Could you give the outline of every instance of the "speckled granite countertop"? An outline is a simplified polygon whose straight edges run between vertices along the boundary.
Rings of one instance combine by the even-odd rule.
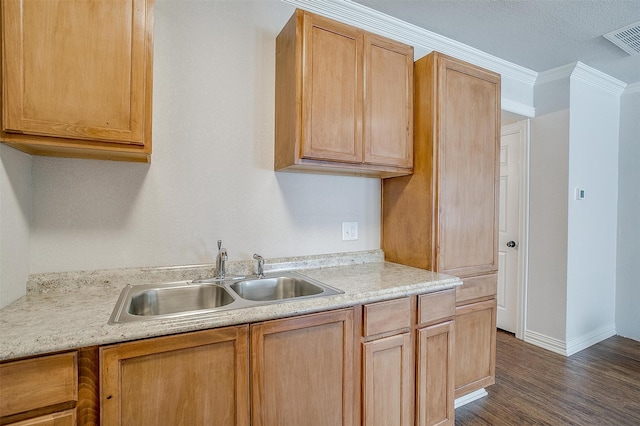
[[[210,267],[152,268],[134,270],[100,271],[93,273],[57,274],[53,278],[42,275],[31,278],[26,296],[0,310],[0,360],[10,359],[64,350],[238,324],[254,322],[356,305],[415,294],[442,290],[463,284],[458,278],[383,261],[381,252],[374,252],[294,259],[276,259],[265,267],[266,272],[289,268],[341,290],[344,294],[293,301],[221,312],[212,312],[176,319],[154,319],[132,323],[109,325],[108,321],[122,288],[128,284],[132,285],[193,279],[211,276]],[[239,263],[230,266],[232,274],[252,263]]]

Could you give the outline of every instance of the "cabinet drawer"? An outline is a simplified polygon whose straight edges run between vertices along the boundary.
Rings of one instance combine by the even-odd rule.
[[[418,324],[422,325],[436,322],[455,316],[455,308],[456,294],[454,289],[442,291],[418,296]]]
[[[78,389],[77,358],[76,352],[47,356],[2,364],[0,370],[0,417],[3,417],[35,409],[72,401],[77,401]]]
[[[411,323],[411,307],[410,298],[405,298],[380,302],[364,305],[364,336],[369,336],[393,331],[410,327]]]
[[[456,288],[456,304],[460,305],[472,300],[494,297],[497,293],[497,274],[489,274],[466,278],[463,278],[463,285]]]
[[[57,413],[50,414],[11,424],[10,426],[76,426],[76,411],[77,410],[73,409]]]

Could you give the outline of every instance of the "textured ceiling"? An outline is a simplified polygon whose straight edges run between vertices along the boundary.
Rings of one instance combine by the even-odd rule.
[[[640,20],[640,0],[353,0],[354,2],[457,41],[495,56],[537,72],[544,71],[578,61],[605,73],[626,83],[640,82],[640,55],[631,56],[604,38],[603,34],[613,31]]]

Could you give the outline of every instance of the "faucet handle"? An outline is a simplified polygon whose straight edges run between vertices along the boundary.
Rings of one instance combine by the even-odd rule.
[[[222,246],[222,240],[218,240],[217,243],[218,250],[220,250]]]
[[[263,257],[257,254],[253,254],[253,258],[258,261],[257,274],[256,274],[258,278],[264,278],[264,273],[263,269],[264,265],[264,261]]]

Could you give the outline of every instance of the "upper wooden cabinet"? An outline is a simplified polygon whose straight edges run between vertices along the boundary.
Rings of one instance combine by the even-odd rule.
[[[329,173],[366,175],[383,177],[410,174],[413,166],[412,106],[413,100],[413,47],[337,22],[298,9],[276,38],[275,169]]]
[[[389,179],[383,181],[383,244],[386,260],[462,277],[491,273],[497,270],[499,179],[500,91],[500,75],[435,52],[416,61],[414,71],[415,79],[414,120],[415,146],[414,175]]]
[[[57,0],[2,0],[2,127],[1,140],[13,147],[35,155],[44,155],[148,162],[151,151],[153,27],[153,0],[87,0],[79,1]]]

